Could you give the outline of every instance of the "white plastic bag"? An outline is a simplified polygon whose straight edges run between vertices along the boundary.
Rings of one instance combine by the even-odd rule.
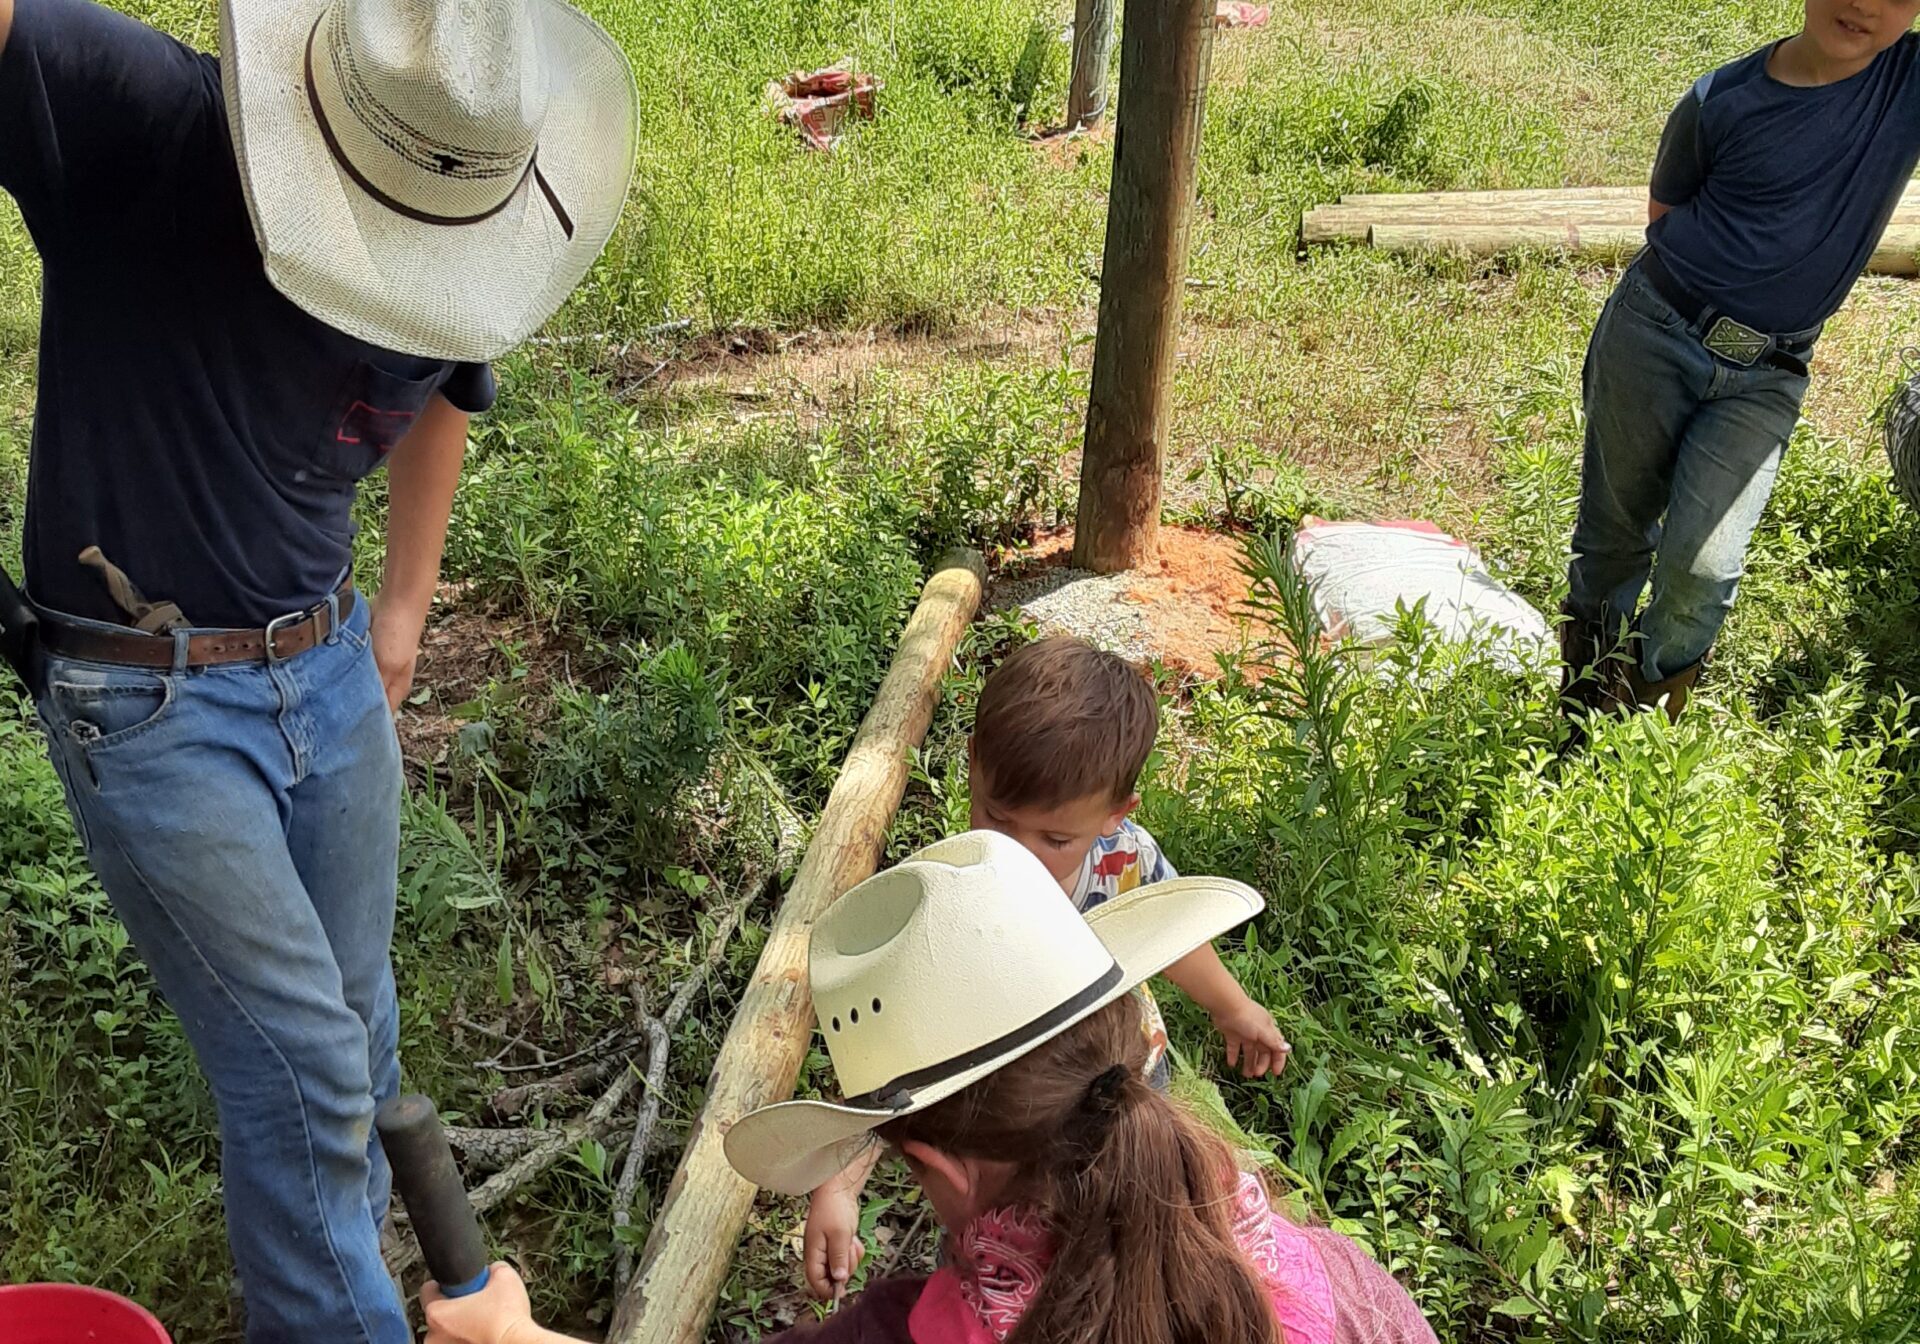
[[[1352,639],[1368,647],[1386,644],[1393,638],[1397,607],[1425,602],[1425,616],[1445,640],[1483,639],[1498,665],[1525,674],[1551,663],[1554,644],[1546,620],[1536,609],[1493,577],[1472,547],[1424,521],[1333,522],[1307,517],[1295,534],[1290,559],[1308,585],[1323,632],[1331,640]]]

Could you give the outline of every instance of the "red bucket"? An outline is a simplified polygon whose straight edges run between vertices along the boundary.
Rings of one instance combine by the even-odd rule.
[[[29,1284],[0,1287],[0,1340],[8,1344],[171,1344],[169,1337],[156,1318],[140,1306],[106,1291],[77,1285]]]

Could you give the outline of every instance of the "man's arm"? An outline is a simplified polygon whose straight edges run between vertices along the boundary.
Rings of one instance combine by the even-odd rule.
[[[4,55],[8,36],[10,32],[13,18],[13,0],[0,0],[0,55]]]
[[[373,608],[372,646],[391,707],[396,711],[411,689],[423,628],[437,584],[453,497],[464,459],[469,416],[436,393],[412,429],[393,450],[389,463],[389,501],[385,574]]]

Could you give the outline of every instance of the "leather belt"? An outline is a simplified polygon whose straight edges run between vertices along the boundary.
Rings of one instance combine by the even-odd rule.
[[[1813,340],[1804,337],[1797,343],[1747,326],[1718,311],[1671,273],[1650,246],[1641,252],[1636,264],[1647,282],[1695,331],[1706,348],[1740,368],[1764,365],[1807,378]]]
[[[332,603],[324,602],[306,610],[277,618],[263,628],[208,631],[188,636],[186,666],[199,667],[251,662],[281,662],[324,643],[336,630]],[[46,653],[75,660],[166,670],[175,666],[175,641],[172,636],[102,630],[71,622],[58,613],[41,610],[40,614],[40,642]],[[356,594],[350,579],[336,591],[339,622],[343,624],[355,608]]]

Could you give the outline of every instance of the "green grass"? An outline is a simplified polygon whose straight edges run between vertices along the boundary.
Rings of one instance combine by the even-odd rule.
[[[1410,1285],[1446,1340],[1902,1340],[1920,1314],[1914,740],[1914,521],[1890,497],[1870,418],[1920,329],[1908,282],[1873,280],[1839,318],[1705,693],[1678,730],[1639,720],[1562,763],[1548,693],[1410,637],[1375,677],[1332,650],[1279,673],[1172,694],[1146,813],[1180,867],[1244,876],[1272,903],[1229,958],[1298,1043],[1289,1075],[1270,1085],[1215,1079],[1250,1143],[1277,1159],[1306,1207],[1362,1240]],[[656,1006],[700,952],[740,873],[770,848],[782,808],[813,814],[876,687],[925,567],[954,541],[1011,547],[1070,508],[1112,151],[1109,134],[1035,144],[1028,132],[1059,118],[1066,73],[1057,8],[1030,0],[963,0],[944,6],[799,0],[720,6],[592,4],[634,57],[644,108],[637,190],[613,247],[547,335],[502,365],[503,403],[482,424],[453,520],[439,630],[473,651],[424,685],[404,830],[398,972],[409,1077],[458,1117],[484,1119],[505,1032],[564,1055],[628,1020],[611,968],[637,968]],[[1784,0],[1383,0],[1370,6],[1291,0],[1266,29],[1218,38],[1174,410],[1169,512],[1282,536],[1303,513],[1428,515],[1470,536],[1526,597],[1557,602],[1577,476],[1579,357],[1612,274],[1526,253],[1483,264],[1333,250],[1296,256],[1299,211],[1345,191],[1640,182],[1670,105],[1701,71],[1790,30],[1799,10]],[[79,856],[27,715],[6,709],[0,739],[0,1277],[92,1281],[150,1302],[182,1341],[233,1339],[211,1110],[185,1047]],[[588,1145],[489,1225],[530,1270],[543,1313],[586,1330],[605,1322],[614,1238],[607,1210],[619,1145]],[[889,841],[896,856],[963,821],[966,717],[987,668],[1028,631],[996,618],[969,636]],[[0,205],[0,543],[16,555],[37,330],[35,264],[17,217]],[[848,56],[884,79],[879,111],[828,157],[804,153],[760,109],[769,77]],[[790,1204],[759,1207],[713,1337],[745,1339],[795,1317]],[[676,1040],[666,1128],[682,1134],[761,937],[754,921]],[[1220,1065],[1203,1022],[1166,992],[1197,1096]],[[163,0],[123,6],[203,45],[216,38],[211,8]],[[1283,567],[1259,549],[1257,597],[1310,649]],[[917,1210],[889,1177],[868,1213],[898,1236]],[[366,494],[361,572],[378,572],[381,486]],[[673,1152],[648,1163],[633,1235],[644,1235]]]

